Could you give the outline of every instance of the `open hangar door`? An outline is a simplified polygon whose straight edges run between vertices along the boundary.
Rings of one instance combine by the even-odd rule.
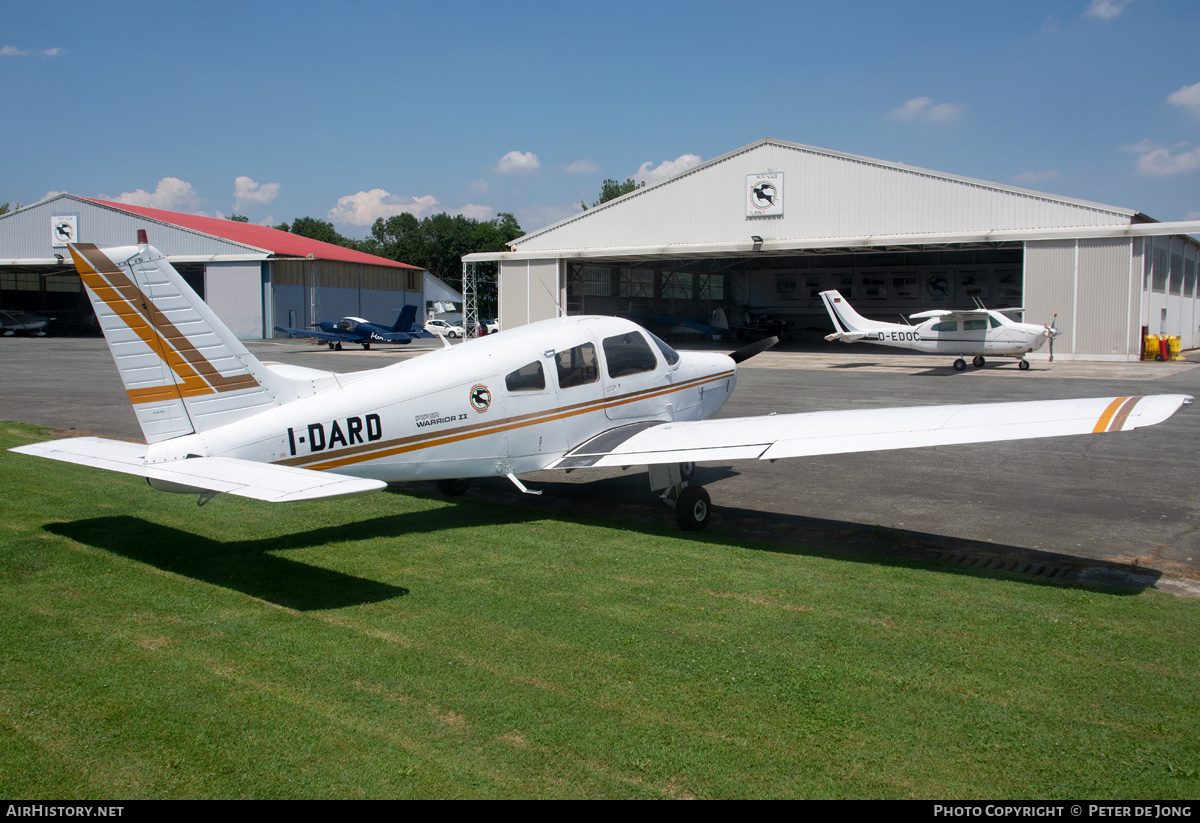
[[[577,260],[567,262],[566,281],[567,313],[627,316],[672,336],[703,333],[695,327],[714,323],[714,312],[720,310],[731,327],[769,330],[783,327],[785,340],[817,340],[833,330],[818,293],[835,288],[866,317],[890,321],[932,308],[974,308],[976,298],[992,309],[1023,306],[1024,250],[1022,243],[999,243],[973,246],[849,250],[841,249],[720,257]],[[671,323],[671,319],[692,322],[692,326]]]

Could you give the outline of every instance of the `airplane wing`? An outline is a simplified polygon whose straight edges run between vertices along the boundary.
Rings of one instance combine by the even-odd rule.
[[[140,476],[190,487],[272,502],[285,502],[356,495],[380,490],[386,487],[384,482],[338,474],[223,457],[198,457],[152,464],[144,463],[147,445],[91,437],[41,442],[15,448],[11,451]]]
[[[749,459],[772,460],[784,458],[1123,431],[1161,423],[1194,398],[1183,394],[984,404],[865,409],[651,424],[640,423],[612,429],[576,448],[548,467],[561,469]]]
[[[1018,307],[1013,308],[991,309],[929,310],[908,315],[911,320],[921,320],[933,318],[942,318],[965,319],[987,317],[993,312],[1005,314],[1012,313],[1023,313],[1025,309]]]
[[[401,342],[408,341],[419,338],[432,338],[436,336],[432,333],[421,330],[414,330],[407,332],[372,332],[369,339],[372,340],[381,340],[385,342]]]
[[[357,342],[362,338],[357,336],[353,337],[341,334],[333,334],[321,331],[316,331],[309,329],[296,329],[277,326],[273,328],[277,331],[290,334],[296,337],[313,338],[336,342]]]

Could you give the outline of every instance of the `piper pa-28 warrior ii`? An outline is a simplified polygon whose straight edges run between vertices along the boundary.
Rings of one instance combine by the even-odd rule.
[[[929,353],[958,355],[953,364],[955,371],[963,371],[966,367],[965,356],[973,356],[973,365],[977,368],[984,366],[986,356],[1011,356],[1017,358],[1021,371],[1030,368],[1024,355],[1038,349],[1048,340],[1050,344],[1050,359],[1053,360],[1053,339],[1061,333],[1052,324],[1040,325],[1016,322],[1006,317],[1004,313],[1021,313],[1025,309],[988,310],[981,305],[975,310],[931,310],[909,315],[910,319],[925,321],[916,326],[871,320],[860,316],[836,290],[819,293],[836,330],[824,338],[829,341],[839,340],[845,343],[865,342]]]
[[[389,482],[435,480],[445,493],[461,494],[472,477],[504,477],[528,493],[518,475],[541,470],[647,465],[651,488],[674,510],[680,527],[695,530],[707,525],[711,506],[707,491],[687,482],[695,462],[780,458],[1129,430],[1162,422],[1193,398],[1173,395],[838,411],[712,420],[735,388],[738,363],[770,345],[765,340],[730,354],[677,351],[627,319],[609,317],[564,317],[530,324],[373,370],[346,374],[259,362],[142,236],[138,246],[112,247],[78,244],[70,247],[148,444],[94,438],[67,439],[21,446],[14,451],[143,476],[155,489],[199,495],[200,504],[223,492],[271,502],[353,495],[383,489]]]
[[[346,317],[336,322],[324,321],[316,324],[322,331],[289,328],[276,326],[274,330],[298,337],[322,339],[327,342],[330,349],[342,350],[342,342],[359,343],[365,351],[369,349],[371,342],[384,342],[406,344],[417,338],[430,338],[434,336],[420,328],[413,329],[417,309],[416,305],[406,305],[401,311],[395,324],[390,328],[355,317]]]

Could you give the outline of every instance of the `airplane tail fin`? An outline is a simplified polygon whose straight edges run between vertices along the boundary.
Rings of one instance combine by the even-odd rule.
[[[867,319],[856,312],[836,289],[819,293],[821,298],[836,330],[835,334],[827,336],[826,339],[841,339],[847,342],[863,339],[865,331],[893,328],[892,324],[884,323]]]
[[[93,306],[148,444],[228,424],[297,396],[295,382],[274,374],[253,356],[187,284],[159,251],[147,243],[142,230],[136,246],[99,247],[93,244],[71,244],[70,251]]]
[[[412,330],[415,318],[417,306],[410,304],[404,306],[391,330],[393,332],[407,332]]]

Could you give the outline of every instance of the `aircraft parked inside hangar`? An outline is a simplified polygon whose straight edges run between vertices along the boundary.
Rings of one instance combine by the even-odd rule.
[[[767,339],[732,353],[678,352],[631,321],[612,317],[565,317],[529,324],[370,371],[346,374],[261,362],[249,353],[140,232],[138,246],[106,247],[78,243],[70,247],[148,444],[92,438],[65,439],[22,446],[14,451],[146,477],[156,490],[198,494],[201,505],[221,492],[272,502],[343,496],[380,490],[390,482],[434,479],[445,493],[461,494],[473,477],[507,477],[520,491],[529,492],[517,475],[538,470],[647,465],[650,482],[684,529],[701,529],[709,522],[710,498],[702,487],[688,483],[695,462],[780,458],[1129,430],[1162,422],[1193,398],[1171,395],[838,411],[711,420],[736,386],[737,364],[773,344]]]
[[[1015,356],[1022,371],[1030,367],[1024,355],[1038,349],[1046,342],[1050,342],[1050,360],[1053,361],[1053,341],[1061,332],[1050,324],[1041,325],[1016,322],[1006,317],[1006,313],[1022,313],[1025,309],[988,310],[977,300],[978,308],[973,310],[931,310],[909,315],[910,319],[925,321],[916,326],[870,320],[859,315],[836,289],[819,293],[836,330],[824,338],[829,341],[839,340],[845,343],[862,342],[914,350],[918,352],[959,355],[953,364],[956,371],[963,371],[966,367],[965,356],[973,356],[973,364],[977,369],[985,364],[985,356]]]
[[[329,348],[340,351],[343,342],[360,344],[364,350],[369,350],[371,342],[385,342],[406,344],[417,338],[430,338],[434,336],[420,328],[415,328],[416,305],[406,305],[401,311],[395,324],[391,327],[382,326],[357,317],[345,317],[336,322],[324,321],[316,324],[321,330],[296,329],[276,326],[274,330],[303,338],[315,338],[327,341]]]
[[[56,319],[25,311],[16,311],[0,310],[0,326],[3,336],[13,336],[18,332],[22,332],[32,336],[45,337],[47,333],[46,329],[51,321]]]

